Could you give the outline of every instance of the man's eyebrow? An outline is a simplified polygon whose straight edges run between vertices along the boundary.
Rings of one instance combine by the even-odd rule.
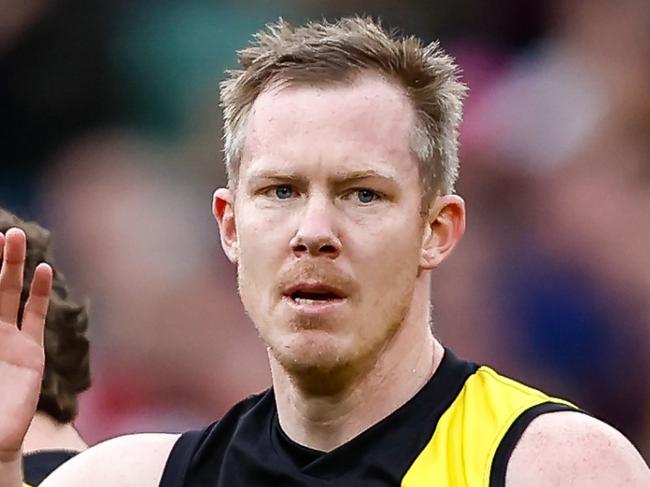
[[[394,182],[395,178],[393,175],[370,169],[369,170],[347,171],[340,172],[331,177],[330,181],[335,184],[347,184],[366,179],[378,179],[389,182]],[[281,181],[304,182],[308,179],[294,172],[268,169],[262,169],[258,171],[254,171],[249,175],[248,179],[252,181],[255,180],[272,180]]]
[[[358,171],[343,172],[334,176],[332,179],[335,183],[348,183],[371,178],[378,179],[390,182],[396,181],[393,175],[380,172],[373,170],[360,170]]]
[[[249,176],[249,180],[267,179],[274,180],[280,180],[299,181],[304,179],[304,178],[294,173],[274,170],[260,170],[252,172]]]

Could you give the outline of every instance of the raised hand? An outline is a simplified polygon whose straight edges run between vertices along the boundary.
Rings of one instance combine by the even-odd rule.
[[[21,229],[12,228],[4,235],[0,234],[0,254],[2,254],[2,268],[0,272],[0,461],[9,461],[13,458],[19,458],[22,442],[35,412],[39,396],[44,364],[43,333],[52,282],[52,268],[46,264],[39,264],[35,270],[28,299],[25,305],[21,323],[18,323],[18,319],[26,253],[26,237]]]

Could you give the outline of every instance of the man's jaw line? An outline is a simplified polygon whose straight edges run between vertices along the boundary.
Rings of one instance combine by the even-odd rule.
[[[435,371],[444,353],[441,345],[436,341],[427,325],[428,338],[419,341],[419,347],[412,347],[411,353],[405,353],[401,326],[379,351],[375,350],[373,354],[374,360],[367,361],[363,371],[350,367],[347,380],[330,384],[330,389],[326,389],[328,375],[322,371],[307,382],[289,371],[269,352],[269,356],[281,425],[287,434],[297,442],[313,448],[329,451],[379,421],[399,407],[421,388]],[[382,405],[383,399],[397,379],[405,386],[407,382],[413,382],[399,402],[391,405]],[[384,362],[391,348],[398,349],[397,364]],[[284,422],[286,417],[293,418],[288,425]],[[320,387],[320,391],[313,388]]]

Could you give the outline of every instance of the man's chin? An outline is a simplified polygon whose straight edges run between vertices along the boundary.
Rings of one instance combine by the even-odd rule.
[[[341,337],[335,335],[331,332],[320,329],[303,329],[294,332],[279,343],[270,345],[270,352],[278,363],[292,376],[315,375],[334,375],[340,370],[350,367],[353,363],[355,354],[351,353],[348,341]]]

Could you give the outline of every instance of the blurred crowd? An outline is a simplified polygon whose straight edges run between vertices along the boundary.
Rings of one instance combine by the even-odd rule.
[[[490,364],[509,375],[569,399],[624,431],[650,459],[650,291],[650,3],[646,0],[555,0],[483,2],[476,0],[401,1],[327,0],[238,1],[196,0],[0,0],[0,205],[51,227],[58,266],[65,272],[80,298],[90,301],[93,388],[83,396],[78,426],[90,442],[128,431],[178,431],[202,425],[220,416],[233,402],[270,385],[265,352],[236,295],[235,271],[221,252],[210,209],[212,191],[224,183],[217,84],[224,69],[235,66],[235,49],[244,46],[252,33],[279,16],[291,21],[360,13],[381,17],[385,24],[429,40],[438,39],[458,60],[470,89],[462,135],[460,192],[468,204],[468,231],[455,256],[433,274],[435,333],[461,356]]]

